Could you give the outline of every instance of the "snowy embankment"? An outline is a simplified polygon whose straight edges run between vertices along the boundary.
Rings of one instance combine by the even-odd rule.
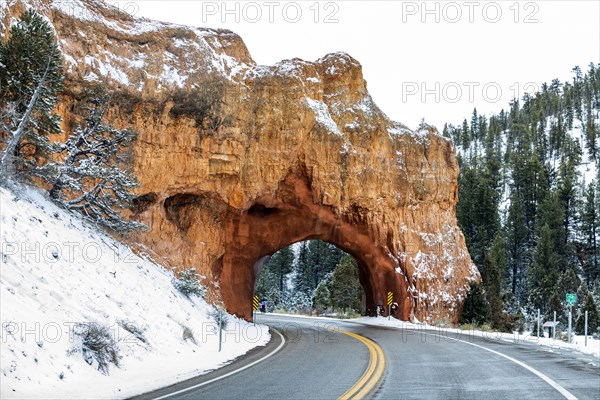
[[[586,354],[590,354],[600,358],[600,340],[588,336],[587,346],[585,346],[585,336],[581,335],[574,335],[571,344],[558,339],[554,340],[552,338],[531,336],[529,333],[519,334],[518,332],[508,333],[474,330],[464,330],[453,328],[438,327],[420,323],[413,323],[402,321],[392,318],[389,320],[385,317],[372,318],[370,317],[362,317],[364,318],[352,319],[351,321],[367,325],[393,327],[393,328],[414,330],[425,329],[437,330],[441,336],[457,338],[475,336],[516,343],[524,343],[549,347],[575,350]]]
[[[173,274],[146,257],[133,254],[128,247],[82,222],[79,217],[55,206],[33,188],[18,189],[18,195],[0,187],[0,231],[1,247],[0,276],[0,315],[2,324],[0,355],[1,399],[20,398],[122,398],[171,384],[216,368],[257,346],[266,344],[271,337],[266,326],[253,325],[230,316],[220,354],[214,319],[210,315],[215,309],[200,298],[184,296],[172,287]],[[110,334],[106,340],[113,343],[114,352],[107,355],[118,363],[108,363],[108,375],[100,371],[98,362],[84,346],[85,330],[91,326],[105,326]]]

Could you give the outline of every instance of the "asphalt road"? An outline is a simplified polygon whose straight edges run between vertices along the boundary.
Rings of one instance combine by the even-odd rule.
[[[247,356],[227,367],[197,378],[141,396],[135,399],[155,399],[159,398],[182,399],[336,399],[355,385],[370,367],[372,354],[366,344],[347,334],[329,330],[333,328],[367,337],[379,345],[385,355],[385,371],[368,396],[383,399],[556,399],[572,398],[600,400],[600,361],[596,358],[566,351],[556,352],[526,343],[503,342],[494,339],[452,334],[429,330],[401,330],[368,326],[345,322],[268,315],[258,315],[257,321],[273,327],[285,337],[283,344],[278,334],[273,334],[274,340],[265,348],[257,349]],[[279,347],[278,351],[270,357],[235,374],[221,379],[219,377],[248,365],[275,351]],[[204,385],[186,392],[186,387]],[[218,379],[208,384],[202,382]]]

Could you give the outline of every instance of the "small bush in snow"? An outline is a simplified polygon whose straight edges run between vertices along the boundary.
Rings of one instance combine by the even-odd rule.
[[[187,296],[196,295],[202,297],[206,291],[206,287],[201,284],[199,277],[194,268],[190,268],[183,271],[179,274],[179,278],[173,279],[173,284],[178,291]]]
[[[188,340],[195,344],[197,344],[195,338],[191,329],[186,326],[183,326],[183,330],[182,337],[184,341],[188,341]]]
[[[537,337],[538,327],[538,325],[536,321],[533,321],[531,327],[531,329],[530,336]],[[541,320],[539,330],[541,338],[542,337],[544,337],[544,328],[541,326],[542,322]]]
[[[108,375],[109,365],[111,363],[118,367],[119,365],[119,350],[117,344],[113,338],[108,327],[97,323],[81,323],[76,325],[74,329],[75,334],[81,338],[81,351],[85,361],[91,366],[95,360],[98,364],[98,370],[104,374]]]
[[[434,326],[442,328],[451,328],[452,326],[452,324],[450,320],[446,318],[441,318],[437,320],[436,320],[434,324]]]
[[[144,334],[146,329],[146,327],[142,327],[130,321],[122,320],[118,321],[118,323],[122,328],[134,336],[135,338],[143,343],[147,343],[147,339],[146,339]]]
[[[229,321],[229,316],[225,311],[225,310],[214,309],[214,310],[208,312],[210,318],[212,318],[218,326],[219,322],[219,317],[220,317],[219,312],[219,310],[221,315],[222,321],[222,329],[226,329],[228,325]]]

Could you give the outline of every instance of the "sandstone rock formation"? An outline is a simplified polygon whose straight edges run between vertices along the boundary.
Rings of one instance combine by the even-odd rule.
[[[73,127],[72,105],[85,88],[100,80],[118,93],[108,117],[117,126],[133,126],[140,134],[135,146],[135,169],[142,184],[134,211],[135,217],[150,227],[131,241],[150,251],[171,267],[195,267],[205,278],[213,301],[223,301],[228,310],[248,319],[256,277],[264,260],[282,247],[302,240],[318,238],[334,244],[357,258],[368,308],[384,303],[389,290],[400,305],[396,317],[432,322],[440,318],[456,319],[471,281],[479,279],[455,220],[458,169],[453,144],[426,125],[414,131],[388,119],[369,96],[359,62],[344,53],[329,54],[317,61],[285,60],[273,66],[256,65],[240,37],[229,31],[186,27],[135,18],[95,0],[64,2],[33,0],[28,2],[49,18],[57,32],[67,68],[67,91],[60,107],[66,130]],[[24,2],[19,0],[2,10],[0,31],[5,33],[9,24],[24,8]]]

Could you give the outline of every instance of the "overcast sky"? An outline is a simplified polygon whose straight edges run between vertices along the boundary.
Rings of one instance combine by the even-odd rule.
[[[369,90],[377,104],[388,116],[414,129],[422,118],[441,129],[445,122],[460,123],[476,106],[480,113],[488,114],[506,107],[510,99],[553,79],[572,79],[571,69],[577,64],[585,71],[590,62],[600,63],[600,2],[562,0],[540,1],[333,1],[179,1],[147,0],[132,2],[123,1],[116,3],[140,16],[187,25],[230,29],[241,35],[255,61],[260,64],[273,64],[281,60],[297,57],[307,60],[315,60],[330,52],[345,51],[361,62]]]

